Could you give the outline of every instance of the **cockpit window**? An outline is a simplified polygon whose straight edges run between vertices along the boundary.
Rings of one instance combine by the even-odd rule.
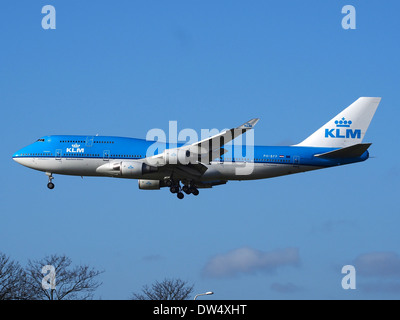
[[[44,142],[46,140],[42,139],[38,139],[37,142]]]

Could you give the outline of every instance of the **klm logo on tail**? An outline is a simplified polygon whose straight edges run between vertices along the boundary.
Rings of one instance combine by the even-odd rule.
[[[351,120],[347,120],[343,117],[341,120],[337,120],[335,121],[336,127],[336,129],[325,129],[325,138],[332,138],[361,139],[361,129],[350,129],[352,122]]]

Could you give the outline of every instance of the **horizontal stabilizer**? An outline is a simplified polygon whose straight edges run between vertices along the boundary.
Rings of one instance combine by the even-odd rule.
[[[359,157],[370,147],[371,143],[367,143],[363,144],[358,144],[347,147],[332,151],[321,154],[315,155],[315,157],[324,158],[355,158]]]

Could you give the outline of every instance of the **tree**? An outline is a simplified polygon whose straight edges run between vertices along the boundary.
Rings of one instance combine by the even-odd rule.
[[[79,265],[71,268],[72,260],[64,255],[50,255],[41,260],[33,261],[29,260],[26,270],[26,277],[25,286],[31,294],[30,299],[37,300],[68,300],[75,299],[86,300],[92,298],[95,290],[102,284],[96,280],[97,276],[104,272],[96,270],[86,265]],[[43,269],[44,266],[48,266],[53,272],[55,282],[47,283],[47,287],[43,285],[44,278],[47,274],[42,272],[49,269]]]
[[[165,279],[161,282],[157,281],[151,285],[151,289],[147,285],[143,286],[141,293],[133,293],[131,299],[134,300],[186,300],[193,291],[194,285],[188,285],[188,283],[179,279]]]
[[[4,254],[0,252],[0,300],[7,300],[20,299],[21,290],[19,290],[21,282],[23,271],[21,267],[18,262],[12,261],[9,257]]]

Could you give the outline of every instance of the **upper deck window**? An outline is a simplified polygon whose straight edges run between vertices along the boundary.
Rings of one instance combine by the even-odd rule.
[[[42,139],[38,139],[37,142],[44,142],[46,140]]]
[[[60,140],[60,143],[84,143],[87,141],[77,140]]]

